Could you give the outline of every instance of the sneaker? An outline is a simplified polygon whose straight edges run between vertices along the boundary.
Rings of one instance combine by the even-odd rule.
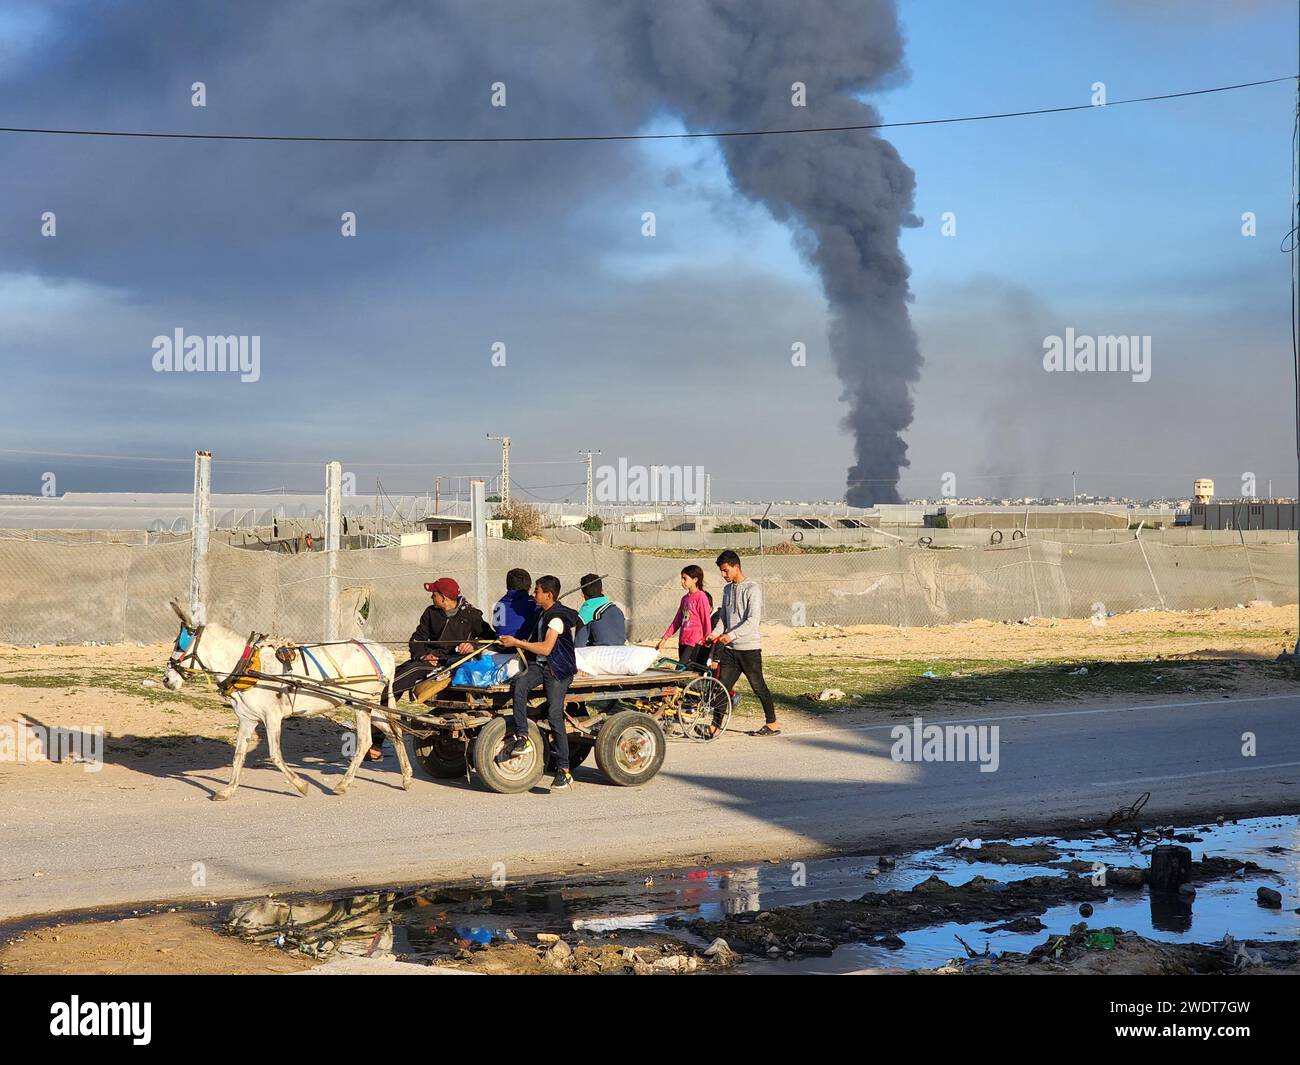
[[[502,748],[495,757],[496,763],[502,763],[529,752],[532,748],[532,740],[526,736],[515,736],[511,738],[507,738]]]
[[[570,787],[573,781],[572,775],[568,769],[563,770],[557,770],[551,785],[551,790],[558,790]]]

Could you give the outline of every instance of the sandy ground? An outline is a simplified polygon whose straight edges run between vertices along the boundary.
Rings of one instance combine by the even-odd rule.
[[[1145,611],[1107,617],[1098,625],[1091,620],[1034,618],[1019,622],[973,621],[927,628],[904,628],[884,625],[830,626],[807,628],[773,627],[764,631],[763,644],[764,656],[832,656],[843,655],[885,658],[956,660],[973,658],[994,659],[1033,659],[1044,661],[1101,658],[1118,661],[1157,658],[1273,658],[1282,650],[1293,650],[1297,625],[1296,607],[1267,607],[1179,612]]]
[[[312,959],[214,932],[213,919],[201,914],[173,912],[101,922],[51,926],[27,931],[0,946],[0,975],[28,974],[129,975],[156,974],[288,974],[316,966]]]

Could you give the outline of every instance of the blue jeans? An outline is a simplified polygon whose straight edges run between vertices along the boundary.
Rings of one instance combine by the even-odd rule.
[[[548,718],[555,740],[556,762],[557,770],[567,770],[569,766],[569,747],[564,712],[564,700],[573,677],[554,678],[546,664],[533,663],[513,679],[513,734],[517,736],[527,736],[527,702],[529,693],[540,684],[544,687],[548,703]]]

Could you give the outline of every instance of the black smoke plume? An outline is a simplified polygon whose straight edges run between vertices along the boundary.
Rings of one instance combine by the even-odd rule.
[[[819,272],[830,312],[829,344],[848,409],[843,423],[854,435],[855,461],[847,476],[847,502],[862,506],[900,501],[897,482],[908,461],[902,435],[914,416],[911,390],[922,361],[909,313],[909,270],[899,248],[900,227],[920,225],[913,212],[915,176],[892,145],[870,130],[771,137],[722,138],[718,141],[737,191],[764,204],[778,220],[797,227],[806,256]],[[622,8],[616,33],[623,87],[631,94],[641,91],[679,116],[690,129],[779,129],[870,124],[880,121],[878,112],[859,98],[859,93],[896,84],[903,76],[901,35],[893,0],[670,0],[648,0],[634,9]],[[806,107],[792,107],[792,83],[806,85]]]

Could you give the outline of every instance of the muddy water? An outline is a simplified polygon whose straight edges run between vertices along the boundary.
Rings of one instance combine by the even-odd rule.
[[[427,889],[397,896],[362,896],[393,918],[392,952],[412,960],[444,958],[467,944],[520,940],[533,943],[538,932],[580,932],[629,940],[648,932],[694,939],[683,922],[828,900],[856,899],[871,891],[906,890],[933,875],[958,885],[978,875],[1005,882],[1045,874],[1067,875],[1056,863],[1073,860],[1115,867],[1148,865],[1152,841],[1136,846],[1100,835],[1079,839],[1030,837],[1009,841],[1018,845],[1048,845],[1060,855],[1041,864],[970,862],[946,847],[897,856],[892,868],[869,856],[791,862],[710,866],[644,875],[543,880],[500,888]],[[1299,939],[1300,816],[1245,819],[1237,824],[1184,826],[1200,839],[1186,843],[1195,859],[1213,855],[1252,861],[1276,874],[1256,873],[1204,885],[1190,902],[1154,903],[1146,891],[1121,891],[1095,907],[1091,927],[1117,926],[1161,941],[1209,943],[1230,934],[1237,939]],[[1075,905],[1053,908],[1040,917],[1045,928],[1034,932],[980,931],[990,923],[946,924],[901,933],[904,945],[897,949],[861,944],[839,946],[830,957],[746,961],[740,971],[755,973],[835,973],[867,968],[934,967],[965,953],[956,936],[982,951],[1026,951],[1082,919]],[[1267,885],[1283,892],[1283,910],[1270,910],[1256,905],[1256,887]],[[362,936],[373,935],[374,921],[363,922]]]
[[[702,947],[686,925],[697,919],[715,921],[733,915],[840,900],[856,900],[871,892],[906,891],[933,875],[957,886],[979,876],[1004,883],[1042,875],[1068,876],[1062,862],[1101,863],[1108,867],[1147,867],[1154,839],[1136,846],[1097,834],[1073,840],[1038,836],[1005,841],[1018,846],[1047,846],[1057,853],[1027,861],[965,861],[960,850],[937,848],[894,856],[892,865],[873,855],[793,862],[716,865],[635,875],[560,877],[494,887],[489,884],[253,901],[253,918],[240,932],[247,938],[320,957],[334,953],[392,953],[402,959],[436,961],[454,957],[466,947],[518,940],[532,945],[541,931],[629,945],[666,934]],[[1236,940],[1300,940],[1300,815],[1178,827],[1198,838],[1186,843],[1195,859],[1230,856],[1272,870],[1202,884],[1191,902],[1154,903],[1146,890],[1118,890],[1087,919],[1092,928],[1116,926],[1155,940],[1176,943],[1211,943],[1230,933]],[[744,973],[838,973],[867,968],[925,969],[965,955],[957,935],[977,950],[1025,952],[1082,919],[1074,905],[1054,906],[1039,917],[1045,928],[1031,932],[980,931],[993,922],[949,923],[899,931],[901,948],[848,942],[828,956],[772,960],[747,958],[736,971]],[[1256,888],[1271,885],[1283,894],[1282,910],[1266,909],[1256,904]],[[77,924],[126,915],[103,913],[56,920]],[[227,915],[242,908],[237,905],[208,913]],[[28,922],[33,929],[57,918]]]

